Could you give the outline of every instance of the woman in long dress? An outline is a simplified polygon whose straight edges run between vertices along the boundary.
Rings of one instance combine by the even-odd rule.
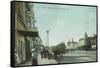
[[[34,49],[32,49],[32,65],[38,65],[38,61],[37,60],[38,54],[36,50]]]

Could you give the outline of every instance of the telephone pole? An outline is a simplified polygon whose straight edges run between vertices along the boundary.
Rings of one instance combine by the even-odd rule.
[[[47,39],[46,44],[48,48],[49,46],[49,30],[45,31],[47,32]]]

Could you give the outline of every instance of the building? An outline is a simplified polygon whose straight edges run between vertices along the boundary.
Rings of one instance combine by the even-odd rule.
[[[89,39],[93,50],[94,49],[95,50],[96,49],[97,41],[97,35],[94,34],[93,36],[89,37]]]
[[[33,8],[34,7],[32,3],[18,2],[16,2],[15,5],[15,63],[16,65],[26,61],[30,59],[31,57],[31,49],[36,47],[34,46],[38,43],[40,42],[37,40],[37,38],[40,39],[38,32],[38,30],[36,26],[35,25],[36,20],[35,22],[35,20]]]
[[[73,37],[71,42],[70,39],[67,43],[67,49],[75,49],[77,47],[77,43],[78,42],[74,41]]]
[[[87,50],[92,48],[93,50],[93,48],[96,49],[96,41],[97,37],[96,39],[97,36],[96,35],[89,37],[88,36],[86,32],[85,31],[84,37],[79,39],[79,47],[84,49],[85,47],[86,49]]]

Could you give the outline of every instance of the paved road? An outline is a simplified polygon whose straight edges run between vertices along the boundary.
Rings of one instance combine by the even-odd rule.
[[[65,54],[62,56],[58,56],[58,58],[56,58],[56,61],[59,63],[68,63],[81,62],[85,62],[92,61],[96,61],[96,51],[72,51],[70,52],[69,52]]]

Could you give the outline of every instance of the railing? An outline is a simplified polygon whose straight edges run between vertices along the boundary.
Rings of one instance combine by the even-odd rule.
[[[28,30],[34,32],[38,32],[38,28],[36,27],[32,28],[28,27]]]
[[[21,22],[22,25],[26,26],[23,19],[21,19],[18,15],[17,17],[17,21]]]
[[[27,27],[27,26],[21,18],[17,16],[17,21],[20,22],[16,24],[18,24],[22,27],[21,28],[23,27],[24,30],[35,32],[38,32],[38,28],[36,27]],[[20,29],[19,27],[18,29]]]
[[[31,11],[26,11],[26,15],[30,16],[34,16],[34,13]]]

